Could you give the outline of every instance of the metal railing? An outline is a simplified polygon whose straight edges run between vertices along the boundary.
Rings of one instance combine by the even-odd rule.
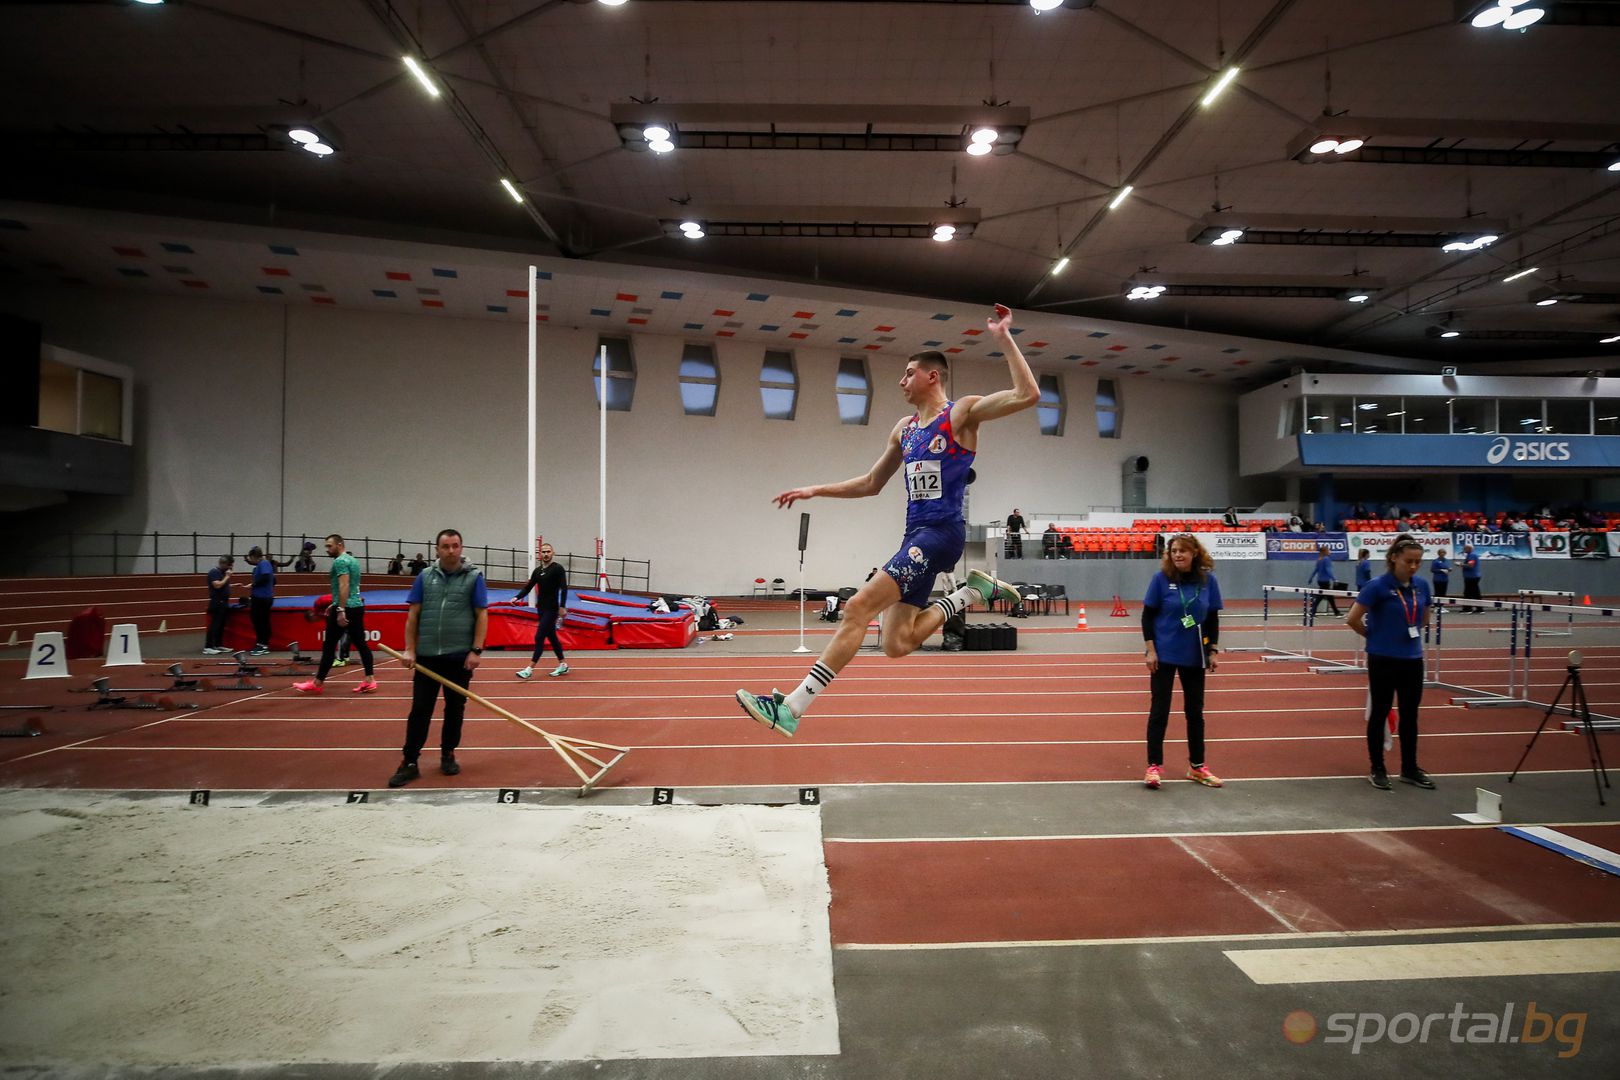
[[[306,542],[314,542],[318,569],[324,571],[327,561],[323,545],[325,534],[110,532],[72,532],[28,539],[4,576],[91,576],[141,574],[204,573],[224,554],[243,559],[248,548],[259,546],[276,562],[294,560]],[[346,550],[359,561],[364,574],[387,574],[389,563],[402,553],[407,563],[418,553],[431,562],[435,545],[430,541],[365,536],[345,538]],[[528,549],[468,545],[464,553],[491,581],[522,581],[527,579],[533,556]],[[650,592],[651,565],[649,560],[607,558],[607,571],[610,588],[634,592]],[[556,560],[567,571],[570,587],[597,586],[597,560],[593,555],[557,554]],[[408,564],[403,575],[410,576]]]

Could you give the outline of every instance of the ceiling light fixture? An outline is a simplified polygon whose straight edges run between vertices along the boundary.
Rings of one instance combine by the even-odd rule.
[[[1234,66],[1226,69],[1200,102],[1200,107],[1207,107],[1226,89],[1239,73],[1239,68]]]
[[[422,65],[413,57],[407,55],[402,58],[404,64],[408,70],[430,96],[436,98],[440,96],[441,92]]]
[[[1512,274],[1502,280],[1502,283],[1510,283],[1535,272],[1540,268],[1536,267],[1530,267]]]
[[[1351,303],[1364,303],[1370,300],[1370,295],[1365,293],[1358,293],[1346,297],[1347,301]]]
[[[1600,338],[1599,344],[1611,344],[1620,343],[1620,334],[1601,339]]]
[[[499,181],[501,185],[516,203],[523,204],[523,196],[517,188],[509,179],[502,177]]]
[[[1108,205],[1108,210],[1113,210],[1120,206],[1131,193],[1134,190],[1132,185],[1126,183],[1119,191]]]
[[[1310,144],[1308,148],[1309,152],[1316,155],[1336,154],[1341,155],[1350,153],[1358,149],[1365,143],[1363,139],[1344,136],[1324,136]]]
[[[1230,246],[1243,237],[1244,233],[1242,229],[1233,228],[1222,231],[1220,235],[1209,242],[1213,246]]]
[[[325,143],[319,142],[308,143],[302,144],[302,149],[318,157],[322,157],[329,156],[335,153],[335,148]]]
[[[1535,302],[1536,306],[1552,306],[1558,304],[1559,300],[1556,298],[1549,297]]]
[[[599,0],[597,1],[605,6],[613,7],[622,6],[627,0]]]
[[[1447,243],[1442,246],[1442,252],[1469,252],[1481,250],[1498,240],[1499,236],[1492,234],[1483,234],[1466,241],[1458,240]]]
[[[950,216],[942,221],[939,207],[867,206],[787,206],[747,204],[688,207],[685,217],[660,219],[665,234],[673,237],[699,230],[710,236],[755,239],[824,239],[857,238],[961,240],[972,238],[981,216],[977,208],[957,207],[945,212]]]
[[[1606,171],[1611,172],[1620,172],[1620,159],[1618,159],[1606,166]]]
[[[1442,338],[1456,338],[1461,336],[1461,332],[1454,330],[1445,330],[1438,335]]]
[[[1066,256],[1060,258],[1052,268],[1051,273],[1054,276],[1062,273],[1070,263],[1070,259]]]
[[[298,126],[287,129],[285,133],[288,139],[299,148],[317,157],[324,157],[335,153],[335,146],[330,137],[310,126]]]
[[[626,149],[646,150],[650,142],[673,142],[682,150],[787,150],[916,152],[920,151],[1006,155],[1014,153],[1031,119],[1029,108],[1002,106],[878,105],[735,102],[664,103],[611,103],[608,115]],[[655,139],[649,128],[663,130],[666,139]]]
[[[942,224],[935,227],[933,234],[932,239],[939,242],[947,242],[955,238],[956,226],[949,224]]]
[[[1043,12],[1052,10],[1060,6],[1064,0],[1029,0],[1030,7],[1038,14]]]
[[[1151,300],[1159,298],[1166,290],[1166,286],[1162,285],[1147,286],[1139,285],[1132,288],[1127,295],[1127,300]]]
[[[1221,246],[1240,240],[1247,245],[1420,247],[1437,248],[1454,241],[1471,243],[1484,235],[1497,236],[1508,229],[1507,221],[1481,218],[1402,218],[1368,215],[1304,214],[1262,214],[1219,212],[1204,215],[1188,229],[1188,242]]]

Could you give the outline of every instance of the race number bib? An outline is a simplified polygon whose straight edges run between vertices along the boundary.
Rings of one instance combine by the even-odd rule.
[[[941,468],[939,461],[916,461],[906,465],[906,477],[908,501],[936,500],[942,498]]]

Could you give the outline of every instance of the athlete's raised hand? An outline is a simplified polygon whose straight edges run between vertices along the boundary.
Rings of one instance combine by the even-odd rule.
[[[815,496],[812,488],[795,488],[781,493],[772,500],[780,508],[789,508],[797,501],[809,499]]]
[[[1011,309],[997,302],[993,317],[987,318],[986,325],[988,330],[993,334],[1004,336],[1009,333],[1012,322],[1012,314]]]

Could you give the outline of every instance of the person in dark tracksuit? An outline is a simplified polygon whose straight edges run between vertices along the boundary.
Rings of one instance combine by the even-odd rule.
[[[401,763],[389,781],[389,787],[399,787],[420,777],[418,758],[427,741],[434,707],[442,684],[421,673],[428,670],[465,690],[480,664],[488,626],[487,589],[483,573],[462,557],[463,543],[460,532],[449,528],[439,533],[435,544],[437,560],[414,579],[409,595],[403,654],[404,667],[413,671],[412,699]],[[467,698],[446,688],[441,735],[441,772],[449,777],[462,771],[455,754],[460,742]]]
[[[249,599],[251,620],[255,633],[255,645],[251,651],[252,655],[268,654],[272,632],[271,612],[274,600],[275,570],[276,564],[256,545],[247,552],[247,561],[252,565],[252,573]]]
[[[521,603],[531,590],[535,593],[537,624],[535,640],[530,663],[515,673],[518,678],[526,680],[532,676],[534,664],[538,662],[548,641],[552,644],[558,666],[548,674],[552,676],[565,676],[570,670],[565,657],[558,629],[560,618],[565,615],[568,591],[566,573],[554,560],[554,550],[550,544],[543,544],[540,551],[540,565],[535,568],[525,586],[514,599],[514,603]]]
[[[1422,545],[1408,534],[1398,536],[1386,555],[1388,572],[1374,579],[1359,592],[1346,619],[1348,627],[1366,639],[1369,700],[1367,731],[1370,766],[1369,783],[1381,790],[1391,790],[1383,758],[1386,719],[1393,703],[1398,708],[1398,731],[1402,761],[1400,779],[1405,783],[1430,790],[1436,786],[1417,761],[1418,715],[1424,685],[1423,633],[1428,624],[1432,599],[1429,583],[1416,574],[1422,560]]]
[[[1446,557],[1446,549],[1440,548],[1431,564],[1432,592],[1434,596],[1443,597],[1447,595],[1449,584],[1449,574],[1452,568],[1452,563]]]
[[[1341,615],[1332,592],[1334,581],[1331,556],[1327,545],[1317,545],[1318,558],[1311,574],[1311,581],[1317,589],[1327,591],[1312,597],[1311,616],[1315,615],[1320,605],[1324,600],[1330,605],[1333,615],[1337,616]]]
[[[1150,676],[1151,701],[1147,730],[1148,767],[1143,781],[1149,789],[1158,789],[1162,780],[1163,747],[1175,681],[1180,678],[1186,717],[1189,764],[1186,778],[1209,787],[1221,787],[1223,782],[1206,768],[1204,752],[1204,704],[1206,672],[1216,669],[1219,631],[1219,612],[1223,605],[1211,558],[1193,533],[1183,533],[1170,539],[1161,569],[1152,577],[1143,603],[1142,628],[1145,641],[1145,660]]]

